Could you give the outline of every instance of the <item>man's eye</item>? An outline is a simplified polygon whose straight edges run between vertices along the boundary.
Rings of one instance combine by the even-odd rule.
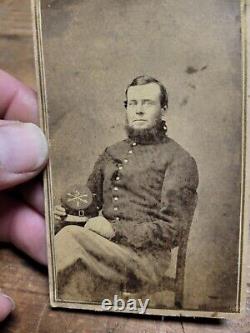
[[[135,106],[136,104],[136,102],[135,101],[131,101],[127,104],[130,106]]]
[[[143,104],[146,105],[154,105],[154,102],[149,100],[146,101],[145,100]]]

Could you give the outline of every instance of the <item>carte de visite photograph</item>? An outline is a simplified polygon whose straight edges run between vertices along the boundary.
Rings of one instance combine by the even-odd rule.
[[[34,34],[38,89],[40,99],[41,125],[49,141],[50,159],[44,178],[49,268],[50,306],[88,310],[142,314],[229,318],[241,315],[245,307],[245,270],[247,230],[246,190],[246,151],[247,137],[245,91],[246,87],[245,56],[246,23],[245,18],[245,1],[228,0],[33,0]]]

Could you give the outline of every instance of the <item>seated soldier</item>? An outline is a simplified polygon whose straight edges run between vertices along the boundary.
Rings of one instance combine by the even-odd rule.
[[[93,196],[93,202],[85,211],[88,220],[84,227],[70,225],[65,227],[55,235],[55,244],[56,266],[58,282],[58,295],[63,300],[86,301],[97,301],[120,293],[147,290],[147,286],[160,284],[162,278],[170,264],[171,254],[171,249],[178,245],[181,229],[192,219],[197,199],[198,173],[196,163],[189,153],[173,140],[167,136],[167,127],[162,118],[168,106],[168,97],[165,87],[156,79],[146,76],[141,76],[134,79],[126,91],[126,128],[128,138],[105,149],[96,162],[93,171],[88,180],[87,185]],[[59,219],[66,214],[63,208],[57,207],[56,214]]]

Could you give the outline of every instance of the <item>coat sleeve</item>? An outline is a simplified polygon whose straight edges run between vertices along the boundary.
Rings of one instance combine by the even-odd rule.
[[[89,217],[94,217],[99,215],[99,211],[102,209],[103,201],[103,166],[105,162],[106,158],[106,149],[103,154],[101,154],[95,163],[93,170],[89,177],[87,182],[87,186],[91,192],[93,197],[93,201],[91,205],[86,209],[85,210],[85,215]]]
[[[178,246],[182,230],[188,226],[189,226],[192,221],[197,200],[198,174],[197,166],[195,160],[189,155],[186,153],[173,159],[171,163],[167,166],[164,178],[161,195],[160,210],[156,219],[150,223],[143,223],[144,238],[143,249],[148,242],[157,247],[161,246],[171,248]]]
[[[168,243],[171,249],[179,244],[179,240],[181,236],[181,231],[189,226],[192,221],[197,200],[198,174],[197,166],[195,160],[189,155],[184,155],[179,158],[173,160],[171,164],[167,167],[164,179],[161,196],[161,200],[160,219],[154,223],[157,229],[158,234],[162,239]]]

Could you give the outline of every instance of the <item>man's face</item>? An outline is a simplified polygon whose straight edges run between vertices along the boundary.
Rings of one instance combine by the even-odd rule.
[[[149,83],[149,84],[134,86],[129,87],[127,93],[127,116],[128,126],[134,129],[149,129],[155,126],[157,122],[161,119],[161,114],[163,110],[161,106],[160,99],[160,86],[156,83]]]

